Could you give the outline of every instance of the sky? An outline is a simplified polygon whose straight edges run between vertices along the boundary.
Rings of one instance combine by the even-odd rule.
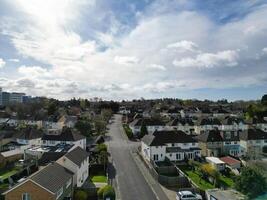
[[[0,0],[0,86],[5,91],[24,92],[29,95],[36,96],[45,96],[60,99],[100,97],[109,100],[136,99],[142,97],[146,99],[166,97],[208,99],[215,100],[225,98],[232,100],[241,100],[260,99],[267,89],[267,0],[215,0],[102,0]]]

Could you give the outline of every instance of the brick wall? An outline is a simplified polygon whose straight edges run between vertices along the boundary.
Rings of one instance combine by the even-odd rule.
[[[26,182],[14,189],[9,192],[5,195],[5,200],[21,200],[22,198],[22,194],[25,193],[29,193],[31,198],[31,200],[54,200],[56,199],[54,195],[49,192],[31,181],[26,181]]]

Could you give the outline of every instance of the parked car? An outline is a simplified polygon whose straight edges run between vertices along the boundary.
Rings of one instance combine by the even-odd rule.
[[[176,193],[176,200],[202,200],[202,196],[198,194],[194,193],[190,191],[180,191]]]

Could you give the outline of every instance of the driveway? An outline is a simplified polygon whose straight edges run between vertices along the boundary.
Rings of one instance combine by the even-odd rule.
[[[139,142],[134,142],[128,141],[124,133],[122,128],[121,117],[120,115],[115,115],[113,122],[109,127],[108,139],[107,143],[109,147],[109,150],[111,154],[113,162],[112,170],[110,170],[112,174],[118,185],[119,193],[119,199],[124,200],[155,200],[157,199],[153,192],[140,171],[135,162],[131,153],[129,152],[136,150],[138,146]]]

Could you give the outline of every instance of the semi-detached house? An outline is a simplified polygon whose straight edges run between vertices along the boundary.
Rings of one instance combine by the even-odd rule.
[[[5,200],[61,200],[71,198],[73,194],[73,188],[72,183],[73,177],[73,173],[59,164],[55,162],[50,164],[44,168],[38,171],[29,177],[24,181],[16,185],[9,190],[3,193]]]
[[[87,179],[88,178],[89,170],[89,155],[85,150],[80,147],[77,147],[71,151],[63,156],[57,160],[57,162],[66,168],[74,173],[73,184],[74,185],[78,187],[81,187]]]
[[[141,119],[137,119],[130,123],[129,126],[129,127],[132,131],[134,135],[138,135],[136,134],[140,133],[141,127],[144,124],[146,126],[148,133],[154,133],[156,131],[161,131],[165,129],[165,123],[158,119],[148,118],[143,118]]]
[[[142,138],[141,145],[141,149],[143,158],[148,161],[164,161],[166,157],[171,161],[181,161],[185,159],[193,159],[196,157],[200,156],[200,149],[196,140],[182,131],[157,131],[153,134],[146,135]]]

